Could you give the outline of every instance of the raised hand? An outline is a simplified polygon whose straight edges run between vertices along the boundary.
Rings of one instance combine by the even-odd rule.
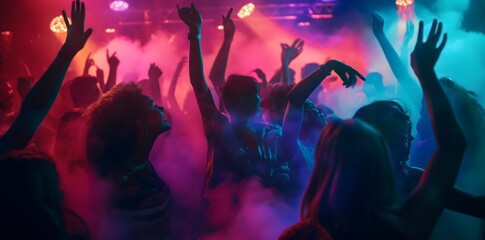
[[[85,61],[84,72],[83,70],[83,75],[88,75],[89,73],[89,69],[93,66],[95,66],[95,62],[94,61],[90,56],[91,56],[91,52],[90,51]]]
[[[236,28],[236,26],[234,22],[231,18],[232,12],[233,12],[233,8],[230,8],[226,16],[223,15],[222,17],[224,30],[224,35],[225,39],[229,39],[232,40],[235,34]]]
[[[373,33],[376,35],[377,34],[381,34],[383,33],[384,23],[384,19],[377,13],[373,13],[371,19]]]
[[[150,79],[158,79],[162,76],[163,72],[159,66],[158,67],[155,63],[151,63],[149,68],[148,75]]]
[[[72,23],[69,22],[66,12],[63,9],[62,13],[67,29],[67,36],[64,44],[64,48],[70,53],[75,55],[78,52],[83,48],[89,37],[92,33],[94,31],[90,28],[86,30],[84,25],[85,19],[85,7],[84,2],[77,0],[72,2],[71,9],[71,15]]]
[[[119,66],[120,61],[116,56],[116,52],[114,52],[110,57],[109,51],[107,48],[106,53],[106,58],[108,63],[110,67],[111,68],[115,68]]]
[[[182,68],[187,64],[188,58],[185,56],[183,56],[179,62],[177,66],[178,68]]]
[[[291,62],[302,53],[303,49],[304,41],[298,38],[293,42],[291,46],[290,46],[287,44],[281,44],[282,49],[282,53],[281,58],[282,62],[290,64],[289,63]]]
[[[179,8],[178,4],[177,6],[178,14],[180,19],[189,27],[191,33],[194,33],[199,34],[200,32],[202,22],[202,18],[200,14],[196,8],[195,7],[193,3],[192,3],[190,7]]]
[[[343,84],[346,88],[355,86],[358,77],[364,81],[365,81],[365,77],[358,72],[358,71],[347,65],[343,63],[336,60],[329,60],[328,62],[324,64],[324,68],[330,73],[332,70],[342,79],[343,83]]]
[[[443,36],[443,39],[439,45],[438,45],[442,32],[442,23],[434,19],[426,42],[423,42],[423,31],[424,25],[423,21],[420,21],[419,26],[417,41],[415,48],[411,55],[411,64],[415,72],[419,73],[423,71],[429,71],[433,69],[447,41],[447,36],[446,32]]]
[[[404,37],[404,43],[406,43],[407,44],[412,38],[414,34],[415,28],[415,26],[413,22],[411,21],[407,21],[406,24],[406,31]]]

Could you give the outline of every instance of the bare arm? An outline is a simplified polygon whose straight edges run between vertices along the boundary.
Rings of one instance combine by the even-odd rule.
[[[187,62],[187,57],[184,56],[178,64],[173,76],[169,87],[167,99],[172,109],[173,109],[178,112],[182,112],[182,110],[178,104],[175,95],[176,86],[181,73],[184,67]]]
[[[406,24],[406,30],[403,41],[401,49],[401,60],[403,64],[404,62],[404,66],[409,66],[410,62],[409,61],[409,49],[408,47],[409,43],[413,36],[415,27],[413,22],[412,21],[408,21]]]
[[[430,110],[431,119],[438,147],[434,155],[429,162],[417,187],[408,197],[401,207],[401,213],[403,217],[403,226],[408,236],[413,239],[418,239],[429,238],[435,224],[447,203],[446,201],[453,188],[466,146],[466,141],[453,112],[450,104],[439,82],[434,70],[434,66],[446,42],[447,35],[445,34],[441,44],[437,47],[438,42],[442,31],[442,25],[434,20],[430,33],[426,42],[423,42],[423,23],[420,21],[418,39],[415,49],[411,56],[412,66],[421,83],[427,105]]]
[[[465,192],[460,189],[455,187],[449,197],[446,205],[448,209],[468,215],[473,216],[479,218],[485,218],[485,196],[475,196]]]
[[[212,66],[211,70],[209,74],[209,78],[213,85],[219,98],[221,97],[221,88],[225,81],[225,76],[230,50],[235,33],[236,27],[231,17],[233,9],[231,7],[227,15],[228,16],[222,16],[223,23],[224,29],[224,39],[221,47]]]
[[[98,81],[101,91],[105,92],[104,91],[105,85],[106,85],[104,81],[104,72],[101,68],[97,68],[96,71],[96,77]]]
[[[214,114],[218,111],[215,104],[207,83],[205,78],[201,48],[200,39],[200,34],[202,19],[200,14],[192,3],[190,8],[184,8],[180,9],[177,5],[179,16],[189,28],[190,51],[189,54],[189,71],[190,81],[194,91],[204,124],[205,125],[211,121]]]
[[[384,21],[381,16],[376,13],[374,13],[372,17],[372,26],[373,32],[380,45],[389,64],[393,73],[397,79],[399,83],[405,90],[406,94],[414,93],[422,91],[419,86],[410,74],[397,53],[385,35],[383,31]]]
[[[47,114],[57,96],[65,75],[70,64],[75,55],[83,48],[87,40],[92,33],[92,29],[84,30],[85,6],[80,0],[76,0],[72,5],[71,13],[72,25],[67,20],[66,13],[63,11],[64,20],[67,26],[68,31],[66,40],[53,62],[27,95],[22,105],[19,115],[13,124],[4,136],[0,140],[0,152],[16,149],[21,149],[26,147],[36,130]]]
[[[148,74],[149,78],[149,82],[150,96],[154,101],[157,105],[161,105],[161,101],[160,82],[160,78],[163,74],[163,72],[159,66],[158,67],[155,63],[151,63],[149,69]]]
[[[302,53],[303,49],[304,42],[300,39],[296,39],[292,44],[290,47],[288,44],[281,44],[282,50],[281,60],[282,64],[282,69],[281,67],[282,75],[282,82],[285,84],[291,84],[293,83],[290,78],[289,66],[292,61]]]
[[[358,72],[349,66],[335,60],[330,60],[297,84],[288,94],[288,102],[283,122],[282,137],[280,143],[280,149],[282,150],[285,159],[292,159],[297,147],[297,140],[300,133],[303,117],[303,110],[305,101],[324,79],[330,75],[331,71],[335,71],[341,78],[345,87],[350,87],[355,85],[358,77],[364,80],[364,77]]]
[[[116,56],[116,52],[114,53],[110,56],[109,51],[107,48],[106,53],[107,61],[109,65],[109,72],[107,81],[104,87],[103,89],[102,87],[103,92],[107,92],[116,85],[117,77],[117,70],[120,62],[118,58]]]

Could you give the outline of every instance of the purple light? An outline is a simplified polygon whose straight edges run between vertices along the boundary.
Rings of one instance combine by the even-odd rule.
[[[119,0],[118,0],[111,2],[110,7],[111,10],[116,11],[124,11],[128,9],[129,5],[127,2]]]

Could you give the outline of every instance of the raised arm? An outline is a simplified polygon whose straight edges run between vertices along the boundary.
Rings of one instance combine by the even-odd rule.
[[[182,110],[178,104],[175,96],[176,86],[181,73],[183,69],[187,62],[187,57],[183,56],[178,64],[171,81],[168,92],[167,100],[170,105],[172,109],[178,112],[182,112]]]
[[[106,53],[106,55],[107,61],[109,65],[109,69],[108,78],[106,83],[104,87],[102,88],[103,92],[107,92],[116,85],[117,77],[117,70],[120,62],[118,58],[116,56],[116,52],[115,52],[111,55],[110,56],[109,51],[107,48]]]
[[[282,52],[281,55],[281,60],[282,66],[269,81],[270,84],[281,83],[289,84],[293,84],[293,83],[290,78],[289,73],[289,67],[290,63],[300,55],[303,50],[304,41],[298,38],[293,42],[291,46],[287,44],[283,43],[281,43]]]
[[[90,56],[91,56],[91,52],[90,51],[85,61],[84,69],[83,71],[83,75],[89,75],[89,71],[92,66],[95,66],[95,62],[94,61]]]
[[[410,239],[422,239],[429,238],[433,229],[445,206],[448,198],[454,185],[467,144],[464,136],[458,124],[449,101],[442,88],[434,71],[434,67],[446,42],[447,36],[445,33],[441,45],[437,45],[442,32],[442,24],[434,20],[433,24],[426,42],[423,42],[423,21],[419,25],[419,31],[416,46],[411,56],[411,62],[413,69],[418,77],[424,92],[424,96],[430,113],[432,124],[438,147],[432,158],[431,158],[417,187],[408,197],[401,207],[401,213],[403,217],[403,226]]]
[[[149,69],[148,73],[149,79],[149,83],[150,97],[154,100],[157,105],[161,105],[161,101],[160,82],[160,78],[163,74],[163,72],[159,66],[154,63],[151,63]]]
[[[205,78],[204,71],[200,40],[201,36],[200,34],[201,30],[202,19],[200,14],[195,7],[193,3],[190,7],[180,9],[177,4],[179,17],[189,28],[189,32],[188,37],[190,41],[189,66],[189,71],[190,81],[197,99],[197,100],[204,124],[210,122],[213,115],[217,110],[217,109],[207,83]]]
[[[419,85],[415,81],[408,71],[406,67],[401,60],[399,56],[385,35],[383,30],[384,22],[382,17],[375,12],[372,16],[372,29],[375,36],[379,43],[390,66],[393,73],[397,79],[400,85],[405,89],[405,93],[408,94],[419,92],[421,91]]]
[[[217,94],[220,99],[221,96],[221,88],[225,81],[225,74],[228,62],[228,59],[232,42],[236,31],[236,27],[231,17],[232,11],[233,13],[233,8],[230,8],[226,16],[222,16],[223,25],[224,29],[224,39],[221,47],[216,57],[209,74],[209,78],[214,87]]]
[[[282,64],[282,82],[285,84],[291,84],[293,83],[290,78],[289,66],[292,61],[302,53],[303,49],[304,41],[300,39],[296,39],[292,44],[290,47],[288,44],[281,44],[282,50],[281,60]]]
[[[330,75],[333,70],[341,77],[344,86],[348,87],[355,86],[358,77],[365,81],[365,79],[361,74],[349,66],[336,60],[330,60],[297,84],[288,94],[288,103],[283,122],[283,128],[280,148],[282,151],[285,159],[292,159],[297,147],[297,140],[299,136],[303,118],[303,110],[305,101],[324,79]]]
[[[70,64],[75,55],[83,48],[87,40],[92,33],[92,29],[84,30],[85,8],[84,4],[77,0],[72,2],[71,14],[72,24],[69,23],[65,11],[62,12],[67,29],[67,38],[53,62],[27,95],[24,100],[18,116],[14,123],[6,133],[0,140],[0,153],[10,150],[25,148],[48,112],[56,98],[65,75]]]
[[[404,65],[407,66],[410,64],[409,59],[409,46],[408,48],[409,43],[414,35],[415,27],[414,23],[412,21],[408,21],[407,23],[406,21],[406,29],[401,49],[401,60]]]

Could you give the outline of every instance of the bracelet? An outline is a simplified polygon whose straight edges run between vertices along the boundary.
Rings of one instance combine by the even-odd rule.
[[[328,70],[325,66],[323,63],[322,66],[321,64],[318,70],[324,74],[325,76],[326,77],[331,75],[331,70]]]
[[[201,34],[199,33],[195,34],[193,33],[189,33],[188,36],[188,40],[201,40]]]

